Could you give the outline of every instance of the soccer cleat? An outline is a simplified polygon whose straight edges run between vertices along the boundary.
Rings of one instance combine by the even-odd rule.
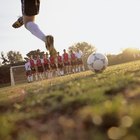
[[[23,24],[23,17],[19,17],[16,22],[13,23],[12,27],[14,28],[18,28],[22,26]]]
[[[55,56],[57,56],[57,52],[55,48],[54,47],[54,39],[52,35],[48,35],[47,37],[46,35],[46,49],[49,51],[50,55],[51,56],[57,57]]]

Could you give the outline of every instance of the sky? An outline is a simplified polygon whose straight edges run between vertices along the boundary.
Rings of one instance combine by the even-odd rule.
[[[41,0],[40,11],[36,18],[36,22],[39,26],[42,31],[46,34],[51,34],[54,36],[56,49],[62,53],[63,49],[67,49],[71,46],[79,42],[86,42],[96,47],[97,51],[106,54],[117,54],[121,52],[124,48],[132,47],[140,49],[140,0]],[[23,27],[16,29],[12,28],[13,22],[17,20],[17,17],[21,15],[21,7],[20,0],[2,0],[0,7],[0,52],[4,52],[5,54],[9,51],[19,51],[24,57],[29,51],[39,49],[42,51],[46,51],[44,43],[40,40],[35,37],[28,31]]]

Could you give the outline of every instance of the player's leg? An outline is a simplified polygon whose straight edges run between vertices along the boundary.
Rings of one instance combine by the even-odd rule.
[[[35,36],[45,42],[46,42],[46,36],[45,35],[39,27],[34,21],[35,21],[35,16],[29,16],[23,15],[23,20],[25,28],[29,31]]]
[[[76,72],[78,72],[79,62],[78,58],[76,61]]]
[[[35,21],[35,17],[39,12],[40,4],[40,0],[21,0],[22,12],[23,16],[19,19],[21,20],[18,19],[13,25],[15,25],[15,27],[13,26],[14,28],[17,27],[16,28],[20,27],[24,24],[27,30],[28,30],[35,36],[45,42],[45,44],[48,51],[49,49],[50,55],[56,55],[56,51],[54,47],[54,41],[53,36],[49,35],[47,36],[41,31],[39,27],[34,21]],[[17,21],[19,23],[17,24]],[[16,25],[18,25],[20,25],[18,26]],[[23,24],[20,24],[21,23]]]
[[[54,47],[54,39],[52,35],[47,35],[47,36],[41,31],[43,30],[40,30],[39,26],[34,22],[35,18],[35,16],[23,16],[23,18],[24,24],[26,29],[30,31],[33,35],[45,42],[46,49],[49,51],[51,56],[56,56],[57,52]]]
[[[15,28],[19,28],[20,27],[24,24],[25,28],[29,31],[35,36],[45,42],[46,42],[46,38],[45,34],[41,31],[38,25],[34,22],[35,20],[35,16],[28,16],[24,15],[18,19],[12,26]]]

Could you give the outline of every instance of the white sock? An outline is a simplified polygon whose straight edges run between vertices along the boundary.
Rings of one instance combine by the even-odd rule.
[[[81,72],[81,67],[79,65],[79,72]]]
[[[48,72],[45,72],[46,78],[48,77]]]
[[[37,74],[35,76],[37,82],[38,78],[38,75]]]
[[[47,77],[49,80],[50,76],[50,72],[48,72],[48,77]]]
[[[33,22],[28,22],[26,25],[26,29],[30,31],[33,35],[45,42],[46,41],[46,37],[44,33],[39,29],[38,25]]]
[[[83,71],[85,71],[85,67],[83,65]]]
[[[41,81],[43,78],[41,72],[39,75]]]
[[[53,72],[50,72],[50,78],[54,77],[53,76]]]
[[[30,76],[27,77],[28,82],[30,82]]]
[[[64,71],[61,71],[61,75],[64,75]]]
[[[31,75],[31,81],[33,81],[33,75]]]
[[[75,71],[76,70],[72,69],[72,72],[75,73]]]
[[[30,82],[32,82],[32,76],[30,74],[29,79],[30,77]]]

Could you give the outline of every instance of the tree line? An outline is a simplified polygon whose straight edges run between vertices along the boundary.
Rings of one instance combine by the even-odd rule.
[[[0,57],[0,85],[1,85],[0,87],[6,84],[10,84],[10,67],[12,66],[16,66],[25,64],[25,61],[21,53],[17,51],[10,51],[6,54],[3,53],[5,52],[1,52]],[[140,60],[140,50],[136,48],[125,48],[121,53],[113,55],[114,54],[106,54],[107,57],[109,61],[109,65],[113,65],[127,62],[136,60]],[[88,69],[87,64],[87,59],[89,55],[93,52],[96,52],[96,47],[92,45],[87,43],[88,42],[79,42],[81,43],[77,43],[69,47],[67,51],[69,52],[71,50],[75,51],[78,47],[83,53],[83,58],[84,64],[86,69]],[[33,50],[28,53],[27,56],[28,58],[31,54],[32,55],[40,54],[41,55],[45,52],[43,52],[38,49],[39,50]]]
[[[120,53],[116,55],[108,54],[107,56],[109,61],[109,65],[112,65],[119,64],[127,62],[136,60],[140,60],[140,50],[137,48],[127,48],[125,49]]]

